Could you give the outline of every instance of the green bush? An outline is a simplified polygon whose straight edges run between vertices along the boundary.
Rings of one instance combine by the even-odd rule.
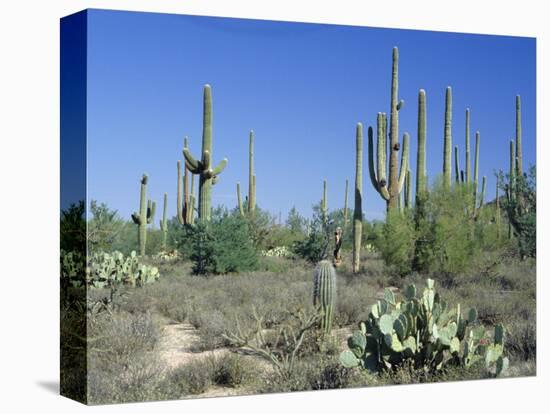
[[[251,240],[247,220],[236,215],[230,215],[226,213],[219,217],[213,217],[210,223],[198,223],[187,230],[190,240],[190,258],[193,263],[193,273],[201,275],[208,274],[218,274],[237,273],[256,269],[258,264],[258,256]]]
[[[376,242],[376,247],[387,265],[391,267],[397,274],[404,275],[410,272],[412,268],[412,262],[414,254],[415,238],[414,224],[409,210],[403,213],[397,210],[388,212],[386,222],[383,226]]]

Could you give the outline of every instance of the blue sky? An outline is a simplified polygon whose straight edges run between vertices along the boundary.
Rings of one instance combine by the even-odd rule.
[[[139,207],[139,180],[143,172],[150,174],[149,196],[160,204],[165,191],[169,196],[169,215],[175,215],[176,161],[182,158],[183,136],[189,135],[191,151],[197,156],[201,145],[203,84],[212,84],[214,120],[213,162],[226,157],[230,160],[213,192],[213,204],[236,205],[236,181],[245,194],[248,183],[248,130],[256,131],[255,160],[258,205],[284,217],[293,205],[309,217],[312,205],[322,197],[323,179],[328,180],[328,202],[331,209],[343,207],[345,179],[354,182],[355,126],[358,121],[365,125],[365,146],[363,178],[363,207],[367,219],[384,218],[385,203],[373,188],[368,177],[366,127],[375,125],[377,111],[389,112],[392,46],[399,46],[399,95],[406,103],[400,114],[400,131],[411,134],[411,170],[415,173],[416,155],[418,89],[427,90],[427,173],[433,179],[442,171],[443,133],[445,87],[453,87],[453,144],[460,147],[462,169],[464,165],[464,108],[471,108],[472,160],[475,130],[481,131],[480,176],[488,176],[488,198],[494,198],[495,170],[508,168],[508,143],[515,133],[515,94],[522,96],[524,165],[535,164],[535,90],[535,39],[525,38],[251,20],[93,10],[88,15],[88,196],[116,208],[125,219]]]

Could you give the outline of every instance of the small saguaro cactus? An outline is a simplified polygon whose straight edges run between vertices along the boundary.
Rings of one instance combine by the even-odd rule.
[[[426,96],[425,91],[421,89],[418,96],[418,134],[417,155],[416,190],[416,203],[419,204],[419,200],[424,195],[427,190],[426,165]]]
[[[443,173],[444,185],[448,188],[450,188],[452,179],[451,178],[452,158],[451,154],[452,150],[452,90],[450,86],[446,88],[445,109],[444,137],[444,154]]]
[[[332,321],[334,308],[336,304],[336,272],[330,261],[326,260],[323,260],[318,263],[314,273],[313,290],[313,303],[315,307],[320,307],[323,314],[321,321],[321,329],[324,334],[329,334],[332,327]]]
[[[147,202],[147,190],[148,176],[144,173],[141,180],[140,199],[140,207],[139,212],[134,212],[131,216],[135,224],[138,225],[138,241],[140,249],[140,255],[144,257],[146,250],[147,224],[153,223],[156,207],[156,203],[149,200]]]
[[[393,47],[392,66],[391,99],[390,118],[390,129],[389,133],[390,149],[389,165],[386,167],[387,157],[387,145],[388,141],[387,126],[387,118],[385,113],[379,113],[377,119],[378,158],[377,163],[377,169],[375,172],[374,163],[373,138],[369,133],[369,172],[372,184],[377,191],[386,202],[388,210],[398,208],[398,202],[401,191],[403,187],[405,176],[408,166],[409,137],[406,132],[403,137],[403,150],[401,158],[401,171],[398,170],[398,153],[400,149],[398,126],[398,112],[404,107],[404,100],[398,100],[398,48]],[[389,167],[389,184],[386,170]]]
[[[361,123],[358,123],[356,127],[356,161],[355,184],[354,206],[353,229],[353,253],[352,268],[354,273],[358,273],[360,268],[360,256],[362,233],[362,221],[363,217],[362,210],[362,173],[363,151],[363,127]],[[372,128],[369,128],[369,135],[372,135]]]
[[[521,99],[519,94],[516,97],[516,163],[517,175],[520,176],[523,174],[522,161],[522,136],[521,113]]]
[[[244,210],[242,202],[240,187],[240,183],[237,183],[237,190],[236,188],[237,194],[237,199],[239,211],[241,217],[244,217]]]
[[[212,168],[212,120],[213,116],[212,111],[212,94],[210,85],[204,85],[203,112],[202,158],[199,160],[193,157],[188,148],[184,148],[183,152],[185,159],[186,166],[192,174],[199,175],[199,218],[202,223],[209,222],[211,217],[211,199],[212,185],[216,183],[218,176],[226,166],[228,161],[225,157],[216,167]]]
[[[194,175],[191,173],[191,192],[189,189],[189,171],[184,163],[184,167],[183,181],[182,183],[181,169],[181,164],[178,160],[177,165],[177,217],[180,224],[185,224],[189,225],[193,224],[194,218],[195,203],[194,186]],[[184,137],[184,148],[188,148],[188,138]],[[183,201],[182,198],[182,185],[183,183]]]
[[[255,131],[251,130],[249,136],[249,179],[248,202],[248,210],[249,214],[253,215],[255,210],[256,204],[256,177],[254,173],[254,132]]]
[[[167,193],[164,193],[163,215],[162,220],[160,220],[160,228],[162,232],[162,247],[164,251],[166,251],[167,245],[168,222],[167,217],[167,213],[168,197]]]

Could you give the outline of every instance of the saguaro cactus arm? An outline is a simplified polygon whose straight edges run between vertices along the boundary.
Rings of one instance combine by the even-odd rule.
[[[409,158],[409,134],[404,132],[403,139],[403,148],[401,160],[400,172],[398,182],[397,193],[401,193],[408,168]]]
[[[387,188],[386,169],[386,155],[387,137],[385,132],[386,116],[382,113],[378,113],[377,120],[377,168],[375,171],[374,162],[374,154],[373,131],[370,126],[368,130],[368,150],[369,174],[372,184],[376,191],[381,195],[384,200],[389,201],[390,195]]]

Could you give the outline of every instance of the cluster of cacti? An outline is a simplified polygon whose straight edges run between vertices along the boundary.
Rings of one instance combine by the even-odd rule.
[[[377,161],[375,170],[373,136],[372,129],[369,129],[369,173],[373,186],[386,202],[388,210],[398,207],[399,197],[402,190],[408,166],[409,137],[406,132],[403,137],[403,150],[401,156],[401,167],[399,172],[398,159],[398,153],[401,148],[399,141],[398,130],[398,113],[402,108],[404,104],[404,100],[398,100],[398,49],[394,46],[393,51],[391,92],[390,125],[390,129],[388,134],[387,127],[387,117],[385,113],[378,113],[377,120]],[[389,163],[387,165],[388,136],[389,134],[389,148],[390,152]],[[389,183],[387,172],[389,167]]]
[[[210,221],[211,215],[211,195],[212,187],[217,181],[219,175],[227,165],[227,159],[224,158],[216,167],[212,168],[212,159],[213,155],[212,150],[212,94],[210,85],[205,85],[204,89],[203,108],[203,124],[202,147],[202,156],[200,160],[193,157],[187,147],[183,149],[186,167],[192,174],[199,175],[199,201],[198,205],[199,215],[199,220],[204,223]]]
[[[181,162],[177,160],[177,217],[180,224],[191,225],[194,223],[195,211],[195,194],[194,175],[190,174],[186,164],[184,164],[184,169],[183,180],[182,182],[181,166]],[[184,149],[188,149],[188,138],[184,137]],[[189,175],[191,175],[190,182],[190,188],[189,185]],[[183,191],[183,200],[182,197],[182,189]]]
[[[69,285],[76,287],[87,285],[98,288],[110,288],[122,285],[141,286],[157,281],[159,277],[159,273],[156,267],[140,264],[135,251],[132,251],[129,256],[125,256],[121,253],[117,251],[110,253],[97,252],[89,255],[86,262],[83,255],[73,252],[67,252],[61,251],[61,274],[62,280],[67,280]]]
[[[330,333],[332,326],[332,322],[333,314],[336,303],[336,272],[330,261],[326,260],[323,260],[318,263],[314,273],[313,288],[313,303],[315,307],[319,307],[322,313],[321,326],[321,330],[326,334]]]
[[[140,207],[139,212],[134,212],[131,216],[134,222],[138,227],[138,240],[140,251],[140,255],[144,257],[146,250],[147,224],[153,223],[156,207],[156,203],[150,200],[147,201],[147,187],[148,177],[145,173],[141,178],[140,199]]]
[[[358,123],[356,127],[356,157],[355,184],[353,230],[353,252],[352,269],[354,273],[359,272],[360,266],[360,257],[362,234],[362,223],[363,219],[362,206],[362,175],[363,153],[363,127],[361,123]],[[372,129],[369,129],[369,133],[372,134]]]
[[[349,349],[342,352],[339,359],[346,368],[361,367],[376,372],[392,369],[401,365],[406,361],[411,361],[415,368],[434,372],[448,365],[459,364],[463,366],[470,366],[479,359],[485,358],[487,368],[492,369],[497,376],[506,368],[508,361],[503,355],[503,337],[504,331],[501,325],[496,325],[494,344],[488,344],[485,328],[477,322],[477,312],[474,308],[470,309],[466,318],[462,316],[460,305],[451,309],[434,288],[434,281],[429,279],[422,295],[418,297],[415,286],[411,285],[406,288],[403,301],[397,301],[394,292],[386,288],[384,298],[373,305],[367,320],[359,324],[359,328],[348,340]]]

